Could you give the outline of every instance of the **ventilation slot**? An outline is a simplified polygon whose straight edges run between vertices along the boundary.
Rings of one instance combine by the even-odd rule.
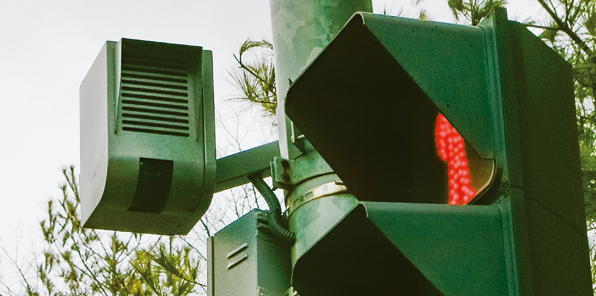
[[[181,61],[138,56],[124,56],[122,63],[120,98],[122,119],[121,124],[122,130],[127,131],[159,134],[166,135],[188,137],[190,132],[189,115],[189,104],[190,96],[189,87],[190,83],[185,63]]]

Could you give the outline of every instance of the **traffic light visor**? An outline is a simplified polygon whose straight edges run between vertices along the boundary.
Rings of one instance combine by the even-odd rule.
[[[488,93],[484,36],[481,29],[368,14],[357,14],[291,87],[286,98],[286,112],[295,124],[360,200],[465,204],[481,194],[491,183],[495,169],[492,126]],[[438,59],[436,52],[443,52]]]

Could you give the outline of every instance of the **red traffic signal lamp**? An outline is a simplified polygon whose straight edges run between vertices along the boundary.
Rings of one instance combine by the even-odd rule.
[[[428,295],[559,295],[564,294],[589,295],[591,286],[576,129],[571,67],[522,25],[508,20],[504,9],[498,9],[494,16],[476,28],[361,13],[354,16],[312,64],[291,86],[286,99],[286,113],[343,181],[359,202],[329,230],[321,231],[320,214],[336,206],[332,196],[310,201],[290,215],[290,227],[296,230],[297,242],[293,249],[293,285],[301,295],[349,295],[356,290],[346,279],[358,280],[359,291],[369,291],[371,295],[393,295],[400,292]],[[440,127],[443,115],[461,135],[461,141],[453,136],[446,153],[441,151]],[[451,203],[470,204],[456,207],[447,205],[453,192],[460,194]],[[443,134],[453,134],[447,126]]]

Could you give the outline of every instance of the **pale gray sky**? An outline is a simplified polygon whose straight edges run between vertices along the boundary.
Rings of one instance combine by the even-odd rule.
[[[30,235],[39,236],[38,223],[44,216],[45,203],[49,198],[59,196],[58,183],[62,181],[60,168],[70,164],[79,165],[79,86],[105,41],[129,38],[197,45],[213,51],[216,104],[216,111],[226,114],[230,104],[227,100],[237,92],[231,87],[227,73],[234,65],[233,55],[246,37],[271,39],[269,0],[20,0],[16,1],[2,0],[0,4],[0,132],[0,202],[0,245],[12,245],[19,237],[28,244]],[[426,0],[416,9],[406,9],[406,16],[417,16],[420,7],[427,8],[434,21],[452,21],[445,0]],[[374,1],[376,10],[382,10],[384,5],[391,12],[397,12],[402,7],[410,7],[414,1],[386,1]],[[535,15],[538,9],[517,10],[512,8],[509,13],[511,18],[522,19],[524,15]],[[530,0],[518,0],[510,5],[522,5],[534,3]]]
[[[60,167],[79,163],[79,86],[105,41],[129,38],[197,45],[213,51],[217,107],[219,112],[225,112],[226,102],[235,92],[228,82],[227,73],[233,66],[233,54],[247,37],[270,39],[269,0],[220,0],[216,1],[198,0],[140,0],[28,0],[12,1],[2,0],[0,4],[0,130],[0,163],[3,168],[0,172],[0,244],[10,244],[18,234],[14,231],[19,229],[25,234],[38,231],[37,226],[45,211],[45,201],[60,194],[56,187],[61,180]]]

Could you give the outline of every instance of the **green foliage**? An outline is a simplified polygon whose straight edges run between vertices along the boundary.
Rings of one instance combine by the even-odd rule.
[[[136,258],[131,263],[134,270],[140,274],[142,278],[151,288],[157,295],[186,295],[193,291],[195,286],[199,286],[205,288],[205,285],[196,281],[199,275],[199,263],[192,254],[193,250],[191,246],[174,247],[174,238],[171,237],[168,245],[161,243],[152,251],[142,250],[136,251]]]
[[[78,185],[74,168],[72,166],[62,171],[66,182],[60,187],[62,194],[61,198],[49,200],[47,204],[47,216],[40,224],[44,245],[40,246],[41,255],[36,265],[35,277],[27,276],[23,271],[21,266],[15,266],[21,273],[23,287],[28,295],[136,295],[140,296],[159,295],[187,295],[205,290],[205,285],[198,282],[199,256],[198,252],[185,242],[175,237],[161,237],[149,235],[117,233],[119,232],[84,229],[77,214],[80,208]],[[6,295],[19,295],[15,292],[8,290]]]
[[[507,3],[503,0],[472,0],[468,1],[460,0],[448,0],[448,4],[456,20],[465,19],[469,24],[473,25],[477,25],[484,19],[490,16],[493,12],[495,8],[502,7]]]
[[[236,100],[246,101],[250,103],[260,105],[264,110],[266,116],[275,117],[277,106],[277,99],[275,79],[275,73],[273,61],[273,45],[266,40],[256,41],[248,39],[240,46],[238,55],[234,55],[239,67],[236,71],[229,72],[235,85],[244,95]]]

